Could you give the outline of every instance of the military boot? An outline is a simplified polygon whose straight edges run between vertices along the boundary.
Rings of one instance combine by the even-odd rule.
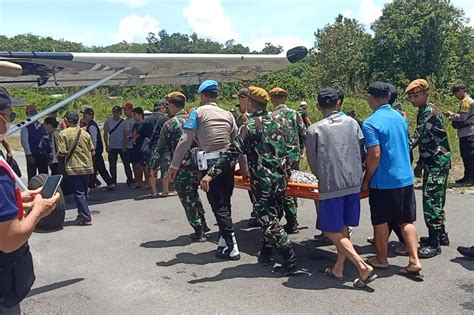
[[[267,244],[268,243],[263,243],[260,251],[258,257],[258,263],[259,263],[265,266],[268,266],[273,264],[272,253],[272,247]]]
[[[287,234],[295,234],[299,233],[297,218],[295,217],[289,217],[285,219],[287,219],[287,223],[284,227],[284,231],[285,230]]]
[[[206,233],[210,231],[210,229],[207,224],[204,215],[201,215],[201,218],[202,230]]]
[[[257,227],[261,227],[262,225],[258,218],[256,217],[251,217],[248,221],[248,227],[250,228]]]
[[[207,241],[207,237],[204,232],[202,226],[197,226],[199,227],[194,227],[195,232],[194,233],[190,235],[191,240],[195,242],[205,242]]]
[[[450,241],[448,235],[448,233],[446,232],[444,227],[443,227],[440,232],[439,240],[441,246],[448,246],[450,245]],[[426,245],[429,241],[429,237],[421,237],[420,240],[420,245]]]
[[[419,257],[422,258],[431,258],[437,255],[441,254],[440,238],[440,231],[434,230],[430,230],[428,239],[426,243],[422,245],[422,246],[419,250]]]
[[[224,241],[225,245],[226,246],[222,248],[223,244],[219,238],[218,248],[216,252],[216,257],[221,259],[234,260],[238,260],[240,259],[240,255],[237,243],[235,236],[235,233],[231,233],[231,234],[226,236],[222,238]],[[223,249],[221,251],[220,248],[221,248]]]
[[[300,270],[296,262],[296,256],[293,248],[291,244],[287,245],[289,246],[282,247],[277,249],[278,254],[283,257],[283,263],[281,266],[277,266],[273,268],[273,273],[274,273],[279,276],[290,276],[295,274],[299,272]]]

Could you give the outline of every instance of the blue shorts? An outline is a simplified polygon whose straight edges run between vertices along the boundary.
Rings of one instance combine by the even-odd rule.
[[[330,232],[334,233],[341,232],[345,226],[358,226],[360,217],[360,194],[358,193],[348,195],[319,201],[318,225],[318,229],[324,232]]]

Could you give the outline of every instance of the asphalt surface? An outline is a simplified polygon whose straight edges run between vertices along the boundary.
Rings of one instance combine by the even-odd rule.
[[[217,239],[217,226],[205,196],[201,194],[210,228],[210,243],[191,243],[188,235],[193,231],[188,225],[178,197],[137,201],[133,199],[149,191],[129,190],[124,184],[114,192],[94,191],[90,197],[90,208],[93,212],[93,225],[89,227],[65,226],[63,230],[47,233],[34,233],[30,241],[37,279],[31,293],[22,303],[23,311],[30,314],[81,313],[93,314],[130,313],[140,314],[157,313],[438,313],[474,313],[474,260],[462,259],[455,249],[460,245],[474,245],[473,219],[474,194],[448,193],[446,206],[447,226],[452,246],[443,247],[442,255],[423,261],[424,282],[415,282],[397,274],[399,268],[407,264],[407,257],[395,257],[391,248],[389,252],[391,268],[377,272],[379,276],[366,290],[353,289],[352,281],[357,275],[354,267],[347,261],[345,273],[346,281],[337,283],[320,272],[335,261],[335,246],[316,243],[313,239],[315,233],[315,204],[310,200],[299,200],[299,223],[303,228],[298,235],[291,235],[300,265],[312,272],[311,276],[277,278],[270,272],[271,268],[258,265],[256,261],[260,234],[258,229],[247,229],[247,223],[251,206],[246,191],[235,189],[232,200],[235,229],[241,253],[240,261],[223,261],[213,257]],[[360,226],[354,230],[352,239],[358,252],[365,257],[374,254],[374,247],[365,241],[372,231],[367,200],[363,200]],[[421,208],[421,193],[417,190],[419,234],[426,235]],[[72,198],[67,198],[66,222],[73,220],[77,214]],[[24,168],[24,159],[20,154],[17,159]],[[396,242],[392,234],[391,247]]]

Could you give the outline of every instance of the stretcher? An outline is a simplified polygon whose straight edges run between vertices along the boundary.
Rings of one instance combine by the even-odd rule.
[[[319,200],[320,194],[319,196],[318,185],[316,184],[306,184],[289,181],[287,186],[285,195],[290,196],[301,198],[316,200]],[[244,181],[242,176],[237,173],[234,177],[234,187],[247,190],[250,190],[250,181]],[[368,193],[369,192],[365,191],[360,193],[361,200],[368,197]]]

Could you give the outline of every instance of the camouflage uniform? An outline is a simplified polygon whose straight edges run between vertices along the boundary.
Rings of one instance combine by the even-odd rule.
[[[288,157],[291,169],[298,170],[304,144],[306,140],[306,126],[299,113],[295,110],[290,108],[285,104],[281,104],[275,108],[275,109],[270,115],[283,125],[285,133],[285,141],[287,145]],[[295,222],[290,224],[296,224],[297,208],[297,201],[295,197],[289,196],[284,197],[284,213],[288,223]]]
[[[205,212],[198,193],[199,179],[199,172],[191,159],[191,154],[188,153],[178,171],[175,181],[175,187],[186,214],[189,224],[195,229],[207,228],[204,215]],[[163,125],[157,145],[148,164],[150,168],[157,169],[166,157],[168,152],[173,152],[181,136],[182,132],[181,126],[186,120],[189,114],[183,109],[170,119]],[[171,156],[167,157],[171,160]]]
[[[285,144],[285,135],[280,124],[269,116],[266,110],[260,110],[250,115],[247,125],[241,126],[238,137],[232,143],[227,152],[223,154],[209,171],[208,175],[214,178],[226,169],[235,165],[240,154],[246,154],[249,166],[251,189],[256,198],[255,208],[262,225],[263,234],[262,239],[263,244],[268,247],[275,246],[279,248],[285,248],[290,246],[288,235],[280,224],[280,219],[285,190],[287,185],[286,178],[288,173],[287,160],[287,148]]]
[[[444,232],[445,213],[444,209],[448,174],[451,167],[451,154],[445,127],[445,121],[442,113],[435,107],[431,103],[419,108],[417,116],[417,126],[412,141],[412,148],[419,146],[420,157],[417,164],[422,166],[423,170],[423,207],[425,222],[430,231]]]

